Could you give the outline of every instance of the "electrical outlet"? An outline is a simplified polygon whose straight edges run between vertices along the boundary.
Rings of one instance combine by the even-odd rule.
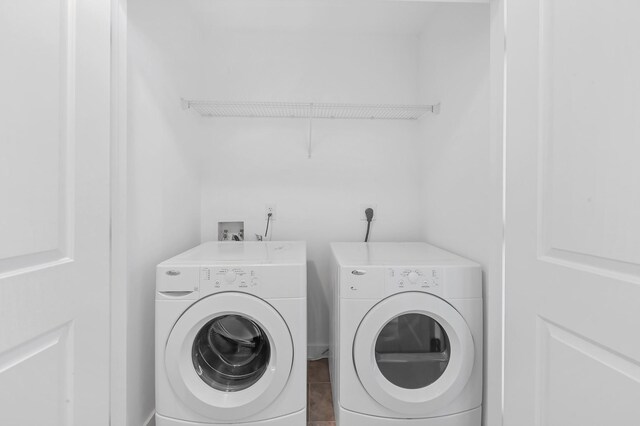
[[[378,214],[378,209],[377,204],[361,204],[360,207],[360,217],[362,221],[366,221],[367,220],[365,212],[366,209],[369,208],[373,209],[374,213],[372,221],[373,220],[374,222],[377,218]]]
[[[274,204],[266,204],[265,207],[265,219],[267,219],[269,214],[271,213],[271,217],[270,220],[273,221],[276,219],[276,205]]]

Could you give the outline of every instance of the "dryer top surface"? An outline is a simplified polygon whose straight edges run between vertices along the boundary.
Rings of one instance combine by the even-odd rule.
[[[371,266],[448,266],[471,267],[479,267],[480,265],[462,257],[429,244],[420,242],[377,242],[373,243],[332,243],[331,247],[338,263],[344,266],[366,265]]]

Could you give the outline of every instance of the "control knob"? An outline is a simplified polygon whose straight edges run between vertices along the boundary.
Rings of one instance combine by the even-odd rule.
[[[236,278],[236,274],[234,271],[230,270],[225,274],[225,279],[228,283],[232,283],[234,282]]]
[[[412,283],[414,284],[418,282],[419,278],[419,275],[415,272],[413,271],[408,274],[408,280]]]

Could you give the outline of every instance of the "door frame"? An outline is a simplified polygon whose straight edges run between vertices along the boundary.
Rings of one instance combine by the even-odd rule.
[[[505,309],[504,299],[505,289],[505,247],[506,199],[506,153],[507,145],[505,128],[506,124],[506,60],[508,52],[507,40],[508,32],[506,25],[506,10],[509,0],[491,0],[490,7],[490,97],[489,101],[490,117],[490,131],[491,161],[496,165],[492,169],[492,183],[490,204],[495,218],[493,223],[495,236],[499,236],[499,246],[493,247],[491,267],[494,276],[484,280],[484,339],[483,426],[503,425],[504,399],[504,361]]]
[[[490,97],[489,101],[491,161],[496,166],[491,169],[492,188],[489,203],[494,214],[493,229],[496,239],[491,255],[492,261],[485,266],[484,299],[485,325],[484,340],[484,372],[483,425],[502,425],[504,377],[504,244],[505,203],[505,86],[506,38],[507,34],[505,14],[507,0],[438,0],[442,2],[463,3],[488,3],[490,8]],[[111,425],[116,426],[127,425],[127,268],[127,125],[127,0],[111,0],[112,17],[111,110],[111,189],[111,294],[110,298],[111,308],[111,370],[110,374],[111,386]],[[143,426],[154,424],[154,412],[152,411]],[[436,0],[384,0],[389,1],[421,1],[428,2]]]
[[[127,0],[111,0],[112,38],[111,67],[111,160],[110,168],[111,222],[110,303],[111,303],[110,362],[110,422],[112,426],[128,425],[127,406],[128,393],[127,376],[127,277],[128,264],[127,259],[127,188],[128,184],[127,173],[127,128],[128,124],[127,107],[128,84],[127,79]],[[155,412],[151,412],[143,426],[153,425]]]

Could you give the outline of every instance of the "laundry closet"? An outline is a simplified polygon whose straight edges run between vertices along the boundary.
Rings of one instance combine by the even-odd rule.
[[[128,334],[126,344],[126,398],[116,395],[130,424],[142,424],[154,407],[153,335],[155,264],[202,242],[219,239],[222,223],[242,222],[244,240],[305,240],[308,246],[308,357],[322,357],[329,345],[329,304],[331,300],[329,269],[329,242],[363,241],[366,232],[365,207],[375,209],[369,241],[426,241],[476,261],[483,266],[485,309],[485,425],[497,424],[500,415],[502,191],[502,143],[497,112],[502,53],[496,40],[490,1],[174,0],[128,0],[120,13],[127,19],[119,72],[122,122],[126,122],[126,184],[126,310]],[[266,207],[275,209],[265,238]]]

